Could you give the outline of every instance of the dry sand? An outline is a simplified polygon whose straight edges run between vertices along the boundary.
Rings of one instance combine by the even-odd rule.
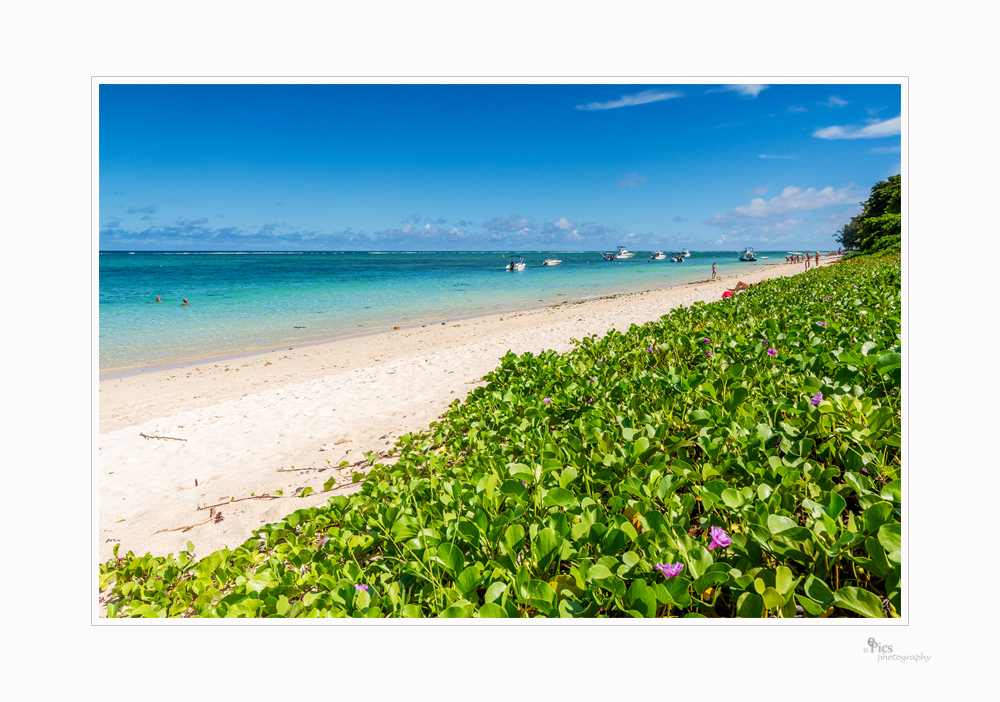
[[[360,462],[365,451],[389,451],[399,435],[424,429],[456,399],[463,399],[510,349],[515,353],[571,350],[576,339],[658,319],[672,308],[700,301],[717,301],[736,276],[647,292],[460,321],[168,369],[100,381],[98,557],[103,563],[118,542],[123,553],[164,555],[185,549],[190,540],[201,557],[222,547],[237,548],[262,524],[276,522],[294,510],[325,503],[334,492],[322,492],[324,482],[337,474],[340,494],[360,488],[351,482],[351,469],[336,470],[341,461]],[[772,264],[738,277],[748,283],[803,272],[803,264]],[[296,494],[308,485],[317,492],[302,499]],[[280,492],[283,497],[240,499]]]

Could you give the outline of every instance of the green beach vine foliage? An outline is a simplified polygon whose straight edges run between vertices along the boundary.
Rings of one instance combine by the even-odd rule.
[[[400,437],[393,466],[369,454],[373,467],[360,492],[292,513],[279,523],[264,526],[240,547],[197,558],[190,552],[166,557],[119,555],[100,566],[100,584],[109,617],[895,617],[901,610],[901,305],[899,257],[870,258],[764,282],[730,299],[674,310],[658,322],[580,340],[571,353],[509,354],[475,391],[424,432]]]

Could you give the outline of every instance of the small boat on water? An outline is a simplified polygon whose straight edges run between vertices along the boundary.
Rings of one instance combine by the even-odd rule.
[[[623,246],[618,246],[618,250],[614,257],[617,259],[626,259],[634,257],[635,255],[634,253],[630,252]]]
[[[671,257],[672,262],[681,262],[681,263],[685,261],[683,254],[676,254]]]
[[[652,255],[651,260],[665,260],[667,257],[663,252],[659,251],[654,251],[653,256]]]
[[[523,261],[523,256],[516,256],[506,265],[506,270],[511,271],[521,271],[525,269],[526,265]]]
[[[753,262],[757,260],[752,247],[746,247],[744,251],[740,254],[739,259],[740,261],[749,262]]]
[[[613,253],[602,253],[601,255],[605,261],[615,261],[617,256]]]
[[[691,255],[688,249],[685,248],[681,253],[682,256],[686,258],[690,257]]]
[[[542,262],[542,266],[554,266],[562,264],[562,260],[556,259],[547,259]]]

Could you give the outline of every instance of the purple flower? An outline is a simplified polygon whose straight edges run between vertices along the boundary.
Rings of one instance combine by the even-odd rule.
[[[597,363],[600,364],[604,364],[603,360],[598,360]]]
[[[656,563],[654,566],[655,569],[662,573],[665,578],[670,578],[675,577],[681,573],[684,567],[683,563],[668,564]]]
[[[704,337],[703,339],[702,337],[702,342],[706,344],[710,343],[710,339],[706,337]]]
[[[824,327],[826,326],[826,322],[817,322],[818,325]]]
[[[768,354],[773,357],[777,355],[778,352],[773,348],[766,349]]]
[[[712,551],[716,546],[724,548],[727,547],[731,544],[731,539],[723,528],[712,526],[709,530],[711,538],[711,542],[707,548]]]
[[[652,346],[648,347],[647,348],[646,350],[650,353],[653,353],[654,350]]]
[[[543,398],[543,402],[548,406],[552,405],[551,404],[551,398]]]
[[[594,398],[590,398],[587,400],[588,404],[592,404],[596,401],[595,400]]]
[[[527,487],[527,485],[526,481],[522,480],[522,483],[524,487]]]
[[[710,357],[712,356],[712,352],[710,350],[706,350],[705,355],[706,357]]]
[[[357,592],[358,591],[363,591],[367,592],[368,590],[368,585],[366,584],[362,584],[356,583],[354,586]]]
[[[594,377],[590,379],[589,382],[593,384],[594,383],[596,383],[596,377]]]
[[[835,318],[839,318],[839,313],[835,313]]]
[[[823,399],[823,395],[822,392],[819,392],[811,398],[810,403],[814,406],[818,405]]]
[[[318,547],[321,547],[325,545],[330,539],[330,537],[325,537],[319,542]]]

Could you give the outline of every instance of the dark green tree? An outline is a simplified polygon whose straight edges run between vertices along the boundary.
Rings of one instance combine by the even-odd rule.
[[[862,203],[863,209],[862,213],[852,218],[837,234],[836,240],[846,247],[864,253],[888,251],[900,251],[901,245],[901,175],[894,175],[884,181],[880,181],[872,187],[868,200]]]

